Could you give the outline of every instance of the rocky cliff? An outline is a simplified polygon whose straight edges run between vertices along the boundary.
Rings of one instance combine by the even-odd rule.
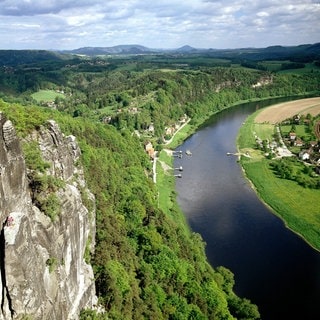
[[[27,139],[28,143],[35,141],[47,166],[44,173],[31,172],[26,167],[26,163],[19,139],[11,122],[0,112],[0,223],[1,227],[0,238],[0,266],[1,272],[0,319],[20,319],[28,316],[32,319],[77,319],[82,308],[93,306],[96,302],[93,271],[90,265],[86,263],[84,256],[94,245],[95,223],[95,217],[93,196],[86,187],[81,167],[76,164],[80,154],[80,150],[73,136],[65,137],[60,131],[56,123],[51,121],[45,126],[33,132]],[[39,204],[39,194],[42,198],[54,195],[58,210],[57,214],[54,218],[49,216]],[[49,184],[42,186],[41,191],[35,191],[33,177],[37,177],[42,179],[61,181],[55,188],[51,188]],[[84,202],[90,204],[90,211],[85,207]]]

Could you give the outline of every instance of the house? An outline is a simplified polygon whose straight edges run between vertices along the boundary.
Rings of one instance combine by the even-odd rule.
[[[148,128],[147,130],[151,133],[155,133],[154,132],[155,129],[153,124],[151,123]]]
[[[165,134],[171,136],[174,134],[175,129],[172,127],[167,127],[165,130]]]
[[[294,143],[295,146],[302,147],[304,144],[303,140],[302,140],[299,138],[297,138]]]
[[[188,118],[186,114],[185,114],[180,118],[179,122],[182,124],[186,122]]]
[[[101,122],[107,124],[111,123],[112,118],[110,117],[112,116],[104,116],[101,121],[103,121]]]
[[[313,147],[317,146],[317,141],[311,141],[310,142],[309,141],[310,147],[315,148]]]
[[[290,132],[289,134],[289,138],[292,142],[293,141],[296,139],[296,133],[294,132]]]
[[[154,159],[155,155],[155,151],[151,142],[149,141],[147,141],[144,146],[145,148],[146,153],[148,154],[151,159]]]
[[[137,114],[139,110],[138,109],[137,107],[133,107],[129,109],[129,113],[133,114]]]
[[[147,141],[144,146],[145,146],[145,151],[147,152],[152,149],[153,149],[153,146],[151,142],[149,141]]]
[[[299,113],[298,115],[296,115],[293,117],[293,121],[297,124],[301,123],[300,122],[301,116]]]
[[[304,150],[299,153],[299,158],[304,161],[309,160],[310,158],[310,153],[308,151]]]

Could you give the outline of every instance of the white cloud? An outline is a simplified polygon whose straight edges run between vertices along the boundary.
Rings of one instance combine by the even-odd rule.
[[[257,15],[259,17],[269,17],[269,13],[264,11],[260,11],[262,12],[258,12]]]
[[[320,3],[314,0],[289,0],[284,3],[278,0],[253,0],[249,2],[242,0],[183,0],[156,0],[152,1],[138,0],[111,0],[107,1],[97,0],[35,0],[0,0],[0,17],[1,21],[0,42],[0,48],[45,48],[69,49],[84,46],[109,46],[128,43],[136,43],[152,47],[176,47],[187,44],[197,47],[228,48],[252,46],[260,47],[277,44],[288,45],[319,42],[320,26]]]
[[[83,26],[87,26],[91,24],[96,23],[102,20],[104,16],[103,14],[97,14],[93,15],[89,13],[80,14],[79,12],[79,14],[65,17],[65,20],[69,26],[79,27]]]

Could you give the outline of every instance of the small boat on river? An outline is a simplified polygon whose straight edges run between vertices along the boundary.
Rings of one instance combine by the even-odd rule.
[[[189,150],[186,150],[185,154],[186,152],[186,155],[191,156],[192,154],[193,153]]]

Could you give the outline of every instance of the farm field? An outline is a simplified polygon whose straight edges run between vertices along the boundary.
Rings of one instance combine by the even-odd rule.
[[[249,117],[241,128],[238,137],[238,148],[240,153],[249,152],[251,157],[241,157],[240,161],[246,176],[251,182],[258,195],[272,210],[276,215],[280,217],[291,230],[300,235],[313,247],[320,250],[320,216],[318,203],[320,196],[320,189],[314,189],[304,188],[294,181],[282,179],[275,175],[270,166],[271,161],[266,158],[260,150],[256,148],[256,144],[254,136],[254,132],[259,136],[271,135],[273,125],[289,117],[298,113],[311,113],[315,114],[320,112],[320,98],[313,98],[278,104],[258,111]]]
[[[320,96],[315,98],[311,98],[298,100],[277,104],[264,109],[258,113],[255,119],[255,123],[266,123],[275,124],[280,122],[297,114],[306,114],[310,113],[313,117],[314,116],[320,113]]]

